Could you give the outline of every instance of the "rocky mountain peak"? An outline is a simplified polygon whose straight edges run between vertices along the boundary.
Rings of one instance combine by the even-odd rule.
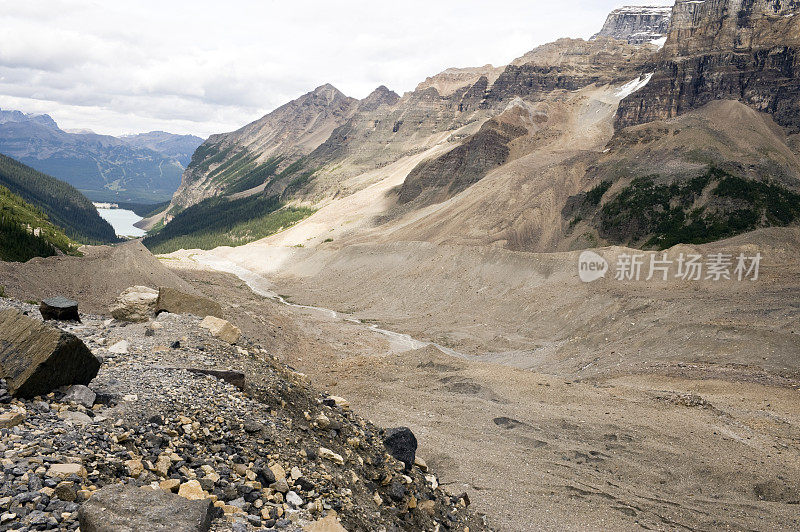
[[[487,82],[490,86],[498,78],[503,71],[504,67],[495,67],[489,63],[480,67],[458,68],[449,68],[438,74],[427,78],[416,87],[416,92],[421,92],[433,87],[442,96],[450,96],[459,89],[472,86],[483,77],[487,77]]]
[[[345,95],[330,83],[326,83],[316,88],[312,91],[301,97],[301,99],[309,98],[313,97],[326,99],[328,102],[332,102],[343,99],[348,99]]]
[[[664,6],[627,6],[614,10],[609,14],[601,31],[592,38],[603,37],[610,37],[615,39],[624,40],[631,44],[641,44],[660,40],[665,38],[669,30],[670,21],[672,14],[672,8]]]
[[[381,85],[371,92],[367,97],[360,101],[359,106],[359,111],[373,111],[384,105],[391,107],[395,105],[400,98],[398,94],[383,85]]]
[[[57,123],[49,115],[45,114],[38,115],[30,113],[23,113],[17,110],[4,110],[0,109],[0,124],[11,123],[32,123],[42,125],[57,130],[59,129]]]

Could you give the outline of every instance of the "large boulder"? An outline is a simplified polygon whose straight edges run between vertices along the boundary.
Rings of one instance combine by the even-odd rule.
[[[185,293],[173,288],[165,287],[159,288],[155,313],[166,312],[177,314],[192,314],[200,317],[211,316],[221,317],[223,314],[221,305],[215,301],[204,297]]]
[[[200,324],[200,327],[208,329],[213,336],[231,344],[237,343],[241,335],[241,330],[226,320],[209,315],[202,320]]]
[[[9,309],[0,312],[0,377],[5,379],[11,395],[28,398],[47,394],[62,386],[77,384],[87,385],[96,376],[101,363],[78,337],[60,330],[47,324],[26,316],[15,310]]]
[[[40,312],[44,320],[71,321],[75,321],[80,322],[80,318],[78,310],[78,302],[62,296],[56,296],[42,300],[40,307]]]
[[[383,438],[385,447],[394,458],[405,463],[406,469],[410,469],[414,464],[417,447],[417,439],[411,430],[405,426],[396,428],[386,429]]]
[[[140,322],[147,321],[155,314],[159,291],[149,287],[143,286],[133,286],[124,290],[110,308],[111,315],[117,320],[135,322]]]
[[[78,514],[81,532],[136,532],[145,531],[152,532],[161,531],[180,532],[209,531],[214,515],[213,505],[211,499],[197,500],[189,500],[161,489],[142,488],[131,485],[116,484],[107,486],[93,493],[90,499],[81,506]]]

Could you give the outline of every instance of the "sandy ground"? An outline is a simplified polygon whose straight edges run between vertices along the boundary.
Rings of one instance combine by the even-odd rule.
[[[242,247],[172,253],[170,265],[190,268],[181,275],[231,306],[229,312],[248,333],[273,344],[277,355],[335,393],[346,396],[366,416],[383,425],[409,425],[421,439],[420,452],[453,491],[467,490],[474,502],[502,530],[796,530],[800,522],[800,228],[762,230],[712,245],[673,247],[666,257],[674,263],[667,280],[648,279],[646,266],[640,281],[617,281],[612,274],[618,259],[638,251],[619,247],[597,249],[613,271],[590,285],[578,279],[579,251],[539,252],[512,251],[562,249],[560,208],[567,195],[586,188],[584,166],[596,158],[611,135],[610,124],[615,106],[608,89],[597,89],[551,102],[552,135],[528,139],[536,149],[494,172],[452,199],[377,225],[374,218],[392,209],[391,185],[399,180],[405,168],[356,197],[342,197],[284,233]],[[675,277],[678,257],[697,253],[706,259],[714,253],[762,257],[757,281],[686,281]],[[295,303],[333,309],[345,316],[282,305],[255,297],[245,285],[230,276],[198,270],[200,261],[226,268],[232,264],[263,276],[269,289]],[[368,325],[411,335],[416,341],[403,342],[372,329]]]
[[[561,348],[538,354],[539,359],[596,360],[600,354],[613,360],[582,376],[559,362],[521,369],[515,358],[466,353],[467,359],[452,357],[433,347],[405,350],[365,324],[357,324],[324,312],[289,307],[253,295],[244,283],[229,275],[187,268],[180,274],[198,288],[228,303],[229,313],[248,334],[268,342],[286,362],[310,375],[318,385],[349,398],[357,410],[382,425],[409,425],[420,438],[420,452],[453,491],[468,490],[476,507],[490,515],[494,524],[507,531],[542,530],[721,529],[790,530],[799,527],[800,411],[798,400],[798,278],[794,250],[767,269],[762,294],[720,288],[667,286],[659,288],[608,286],[600,290],[617,320],[584,323],[567,314],[558,326],[535,328],[540,344],[561,344]],[[382,326],[416,334],[425,332],[413,324],[425,322],[430,337],[460,322],[468,332],[476,315],[482,319],[479,337],[504,338],[503,317],[512,328],[525,321],[519,302],[506,295],[506,313],[493,318],[487,301],[485,316],[476,307],[433,307],[421,317],[411,316],[410,305],[446,300],[453,272],[416,277],[418,297],[403,281],[403,271],[386,266],[375,249],[361,265],[330,260],[316,270],[298,260],[285,261],[307,277],[273,276],[274,289],[301,303],[324,304],[363,318],[369,314],[356,308],[366,291],[381,292],[386,314],[399,316],[396,320],[377,320]],[[574,294],[577,285],[557,270],[556,260],[535,287],[537,312],[547,313],[587,298],[590,289]],[[789,234],[769,232],[724,245],[751,246],[753,238],[777,254]],[[488,276],[494,254],[480,255],[485,271],[469,266],[452,283],[469,286],[467,271]],[[612,348],[579,335],[599,326],[615,336]],[[685,337],[673,329],[667,309],[696,301],[680,311]],[[648,308],[663,321],[640,327],[628,320]],[[648,333],[653,344],[681,340],[654,354],[637,347]],[[465,338],[450,345],[471,352],[492,342]],[[710,349],[696,361],[695,350],[716,344],[729,346],[730,360]],[[337,268],[358,272],[349,285],[333,274]],[[762,346],[756,353],[735,348],[743,342]],[[782,313],[780,323],[773,323],[767,311]],[[367,297],[362,304],[376,310],[378,304]],[[394,304],[406,298],[405,315]],[[512,257],[537,262],[534,254]],[[570,332],[563,330],[568,319],[575,321]],[[630,347],[609,358],[610,351]],[[716,323],[727,313],[729,323]],[[424,254],[414,264],[426,264]]]

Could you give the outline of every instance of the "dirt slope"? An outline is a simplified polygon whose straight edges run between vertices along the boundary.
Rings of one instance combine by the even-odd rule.
[[[133,241],[117,246],[86,246],[82,249],[84,257],[61,256],[46,258],[36,258],[24,263],[12,263],[0,262],[0,286],[4,286],[7,296],[22,300],[39,300],[58,294],[77,300],[81,311],[85,312],[105,314],[109,306],[124,289],[136,285],[143,285],[152,287],[167,286],[190,289],[188,285],[163,265],[138,241]]]
[[[779,287],[772,268],[771,290],[748,307],[751,295],[729,294],[695,305],[687,304],[709,288],[650,290],[636,300],[637,287],[582,290],[559,268],[565,257],[462,248],[424,245],[406,248],[364,247],[314,262],[301,249],[285,263],[298,277],[272,277],[277,291],[293,294],[298,302],[328,304],[397,328],[447,341],[436,333],[457,327],[464,336],[448,344],[461,350],[468,334],[484,338],[489,346],[519,339],[512,329],[526,326],[545,345],[548,334],[573,334],[575,341],[557,341],[574,355],[569,364],[600,358],[605,375],[591,369],[577,374],[595,376],[584,380],[551,365],[554,375],[511,367],[517,359],[534,365],[550,356],[547,352],[509,352],[505,360],[489,354],[458,359],[432,347],[404,351],[375,329],[316,311],[285,306],[254,296],[244,284],[228,275],[192,270],[180,272],[200,289],[226,302],[229,311],[247,334],[263,339],[273,353],[332,392],[349,398],[356,410],[384,424],[408,424],[420,438],[420,455],[437,468],[448,491],[468,491],[474,505],[502,530],[518,532],[538,530],[723,529],[786,530],[798,527],[796,508],[799,448],[800,414],[796,403],[798,380],[782,378],[757,367],[765,353],[774,354],[773,338],[793,333],[797,347],[798,312],[785,310],[773,325],[757,324],[789,294],[796,293],[797,269],[785,271],[793,283]],[[657,366],[647,348],[613,356],[618,345],[589,346],[581,333],[580,312],[595,313],[595,337],[604,332],[603,317],[611,340],[622,344],[639,335],[652,346],[668,337],[677,339],[656,355],[670,355],[676,364]],[[677,362],[692,359],[692,352],[714,341],[732,350],[740,345],[729,339],[733,331],[765,338],[741,349],[746,367],[707,352],[705,364]],[[772,231],[729,244],[744,245],[753,240],[778,255],[782,246],[796,249],[797,237]],[[663,326],[644,318],[638,327],[630,322],[649,313],[645,299],[657,313],[674,306],[674,316],[665,315]],[[742,323],[714,324],[720,315],[733,314]],[[796,350],[784,350],[782,364],[796,364]],[[783,258],[796,263],[794,250]],[[602,316],[603,310],[616,306],[615,312]],[[795,301],[779,308],[799,308]],[[686,328],[675,329],[681,319]],[[615,366],[623,358],[629,365]]]

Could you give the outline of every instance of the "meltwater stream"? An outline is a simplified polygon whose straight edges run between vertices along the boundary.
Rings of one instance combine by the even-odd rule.
[[[374,331],[387,337],[392,345],[399,351],[404,351],[432,346],[444,353],[451,356],[463,359],[469,359],[473,357],[436,343],[417,340],[409,335],[379,328],[376,324],[368,325],[353,317],[328,309],[320,307],[291,303],[270,289],[270,282],[255,272],[228,261],[196,256],[192,258],[199,263],[218,271],[230,273],[236,276],[246,284],[254,294],[277,301],[288,306],[318,312],[336,319],[363,325],[370,330]]]

